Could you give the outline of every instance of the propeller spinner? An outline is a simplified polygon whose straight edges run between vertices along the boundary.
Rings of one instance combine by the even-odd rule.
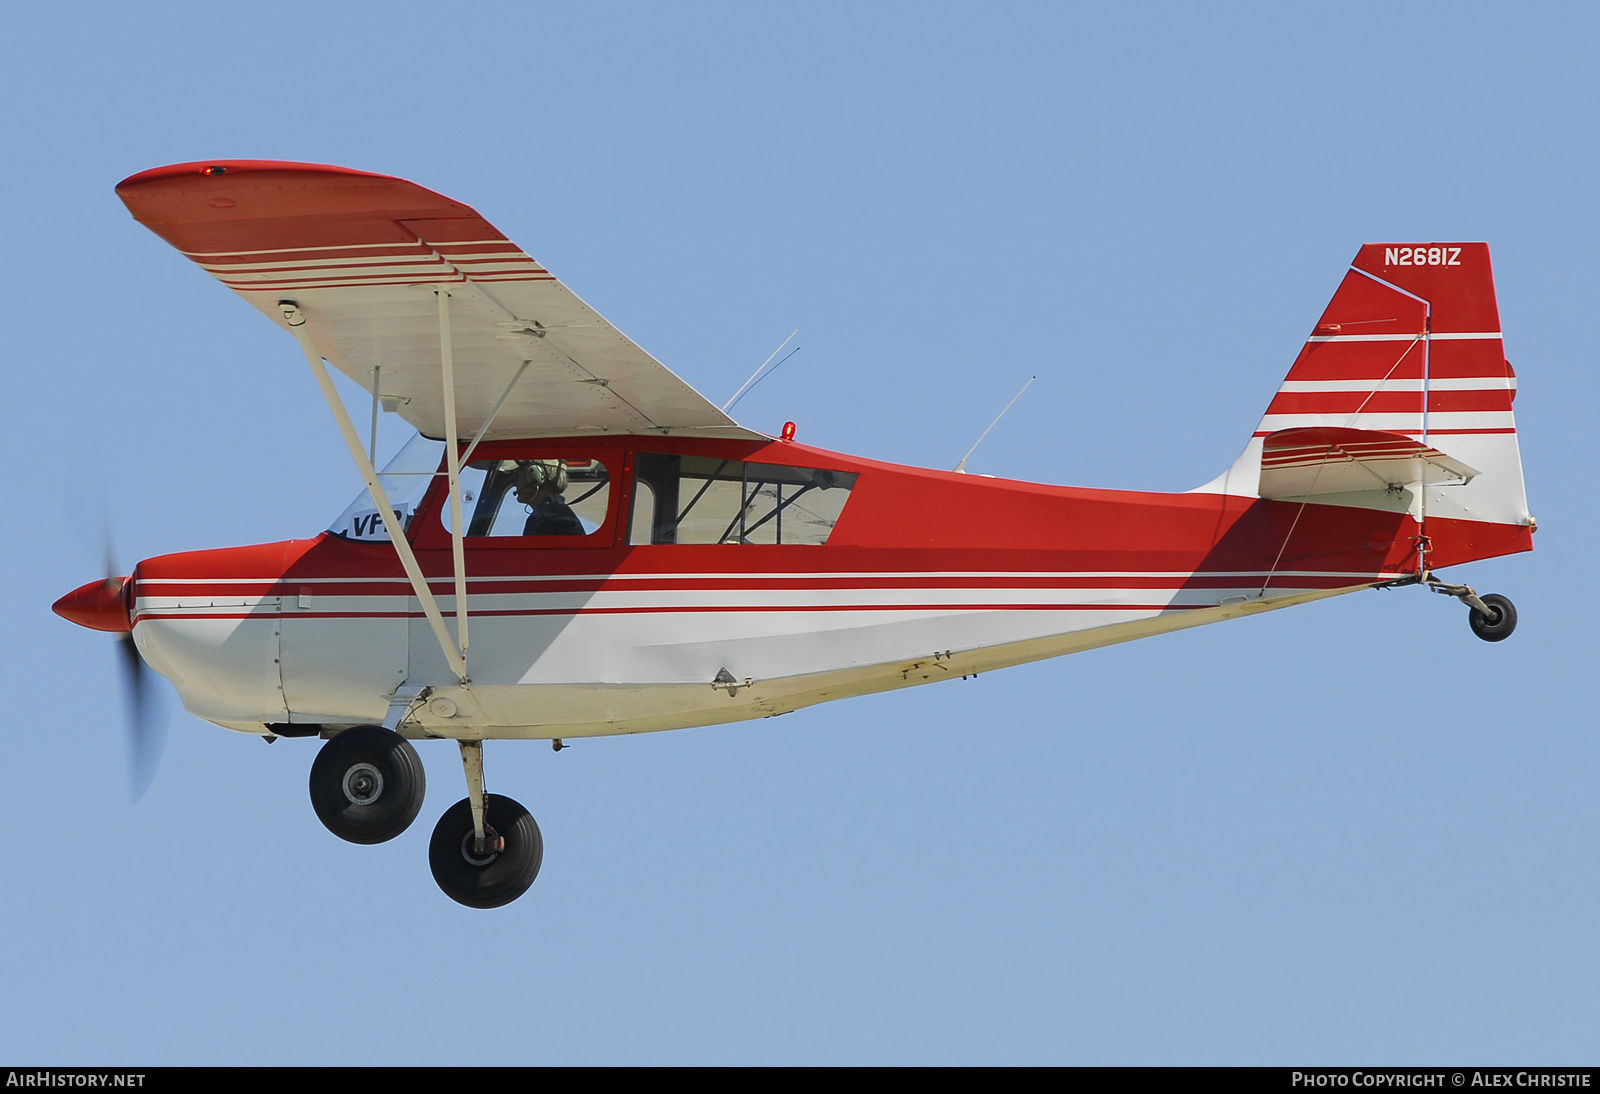
[[[160,758],[164,734],[149,676],[150,670],[145,663],[134,639],[129,600],[132,577],[109,576],[79,587],[56,601],[52,609],[57,615],[87,628],[116,634],[129,732],[132,795],[137,800],[149,786]]]

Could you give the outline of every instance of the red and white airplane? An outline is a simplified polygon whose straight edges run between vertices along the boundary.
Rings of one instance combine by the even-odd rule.
[[[1517,618],[1508,599],[1439,580],[1436,569],[1532,548],[1514,417],[1515,376],[1505,358],[1486,244],[1369,244],[1361,248],[1237,462],[1205,486],[1175,494],[1069,488],[910,468],[825,451],[743,428],[616,329],[468,206],[398,178],[315,164],[227,161],[157,167],[116,188],[134,216],[298,340],[367,488],[326,532],[309,539],[162,556],[63,596],[54,610],[81,625],[114,632],[174,685],[190,713],[238,733],[327,739],[310,770],[312,806],[335,835],[362,844],[393,839],[419,814],[425,780],[410,739],[446,738],[459,743],[469,792],[436,825],[428,853],[435,878],[449,897],[476,908],[508,904],[531,885],[543,857],[539,828],[521,804],[483,791],[482,741],[628,734],[769,717],[828,700],[952,678],[1371,588],[1420,583],[1467,602],[1473,631],[1490,642],[1509,636]],[[374,437],[379,408],[399,414],[419,432],[381,472],[335,391],[324,360],[372,393]]]

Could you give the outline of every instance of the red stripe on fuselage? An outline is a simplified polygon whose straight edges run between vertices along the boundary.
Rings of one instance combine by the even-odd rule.
[[[1211,604],[1111,604],[1097,603],[1075,604],[1019,604],[1015,603],[969,604],[949,604],[759,606],[656,606],[473,610],[470,618],[501,617],[654,614],[715,614],[849,612],[860,613],[911,612],[1068,611],[1185,611],[1216,607]],[[276,618],[325,619],[426,618],[423,612],[395,613],[284,611],[196,612],[148,611],[135,613],[135,621],[168,620]]]

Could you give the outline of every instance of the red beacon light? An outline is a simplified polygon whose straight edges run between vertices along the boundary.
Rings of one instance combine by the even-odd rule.
[[[795,435],[796,427],[794,421],[789,421],[784,424],[780,434],[780,439],[785,442],[793,441]]]
[[[213,176],[225,174],[228,167],[221,165],[211,165],[202,168],[201,174],[207,176]]]

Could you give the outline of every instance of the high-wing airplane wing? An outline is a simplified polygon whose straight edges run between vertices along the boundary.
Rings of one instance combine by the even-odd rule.
[[[645,433],[757,439],[610,324],[470,207],[399,178],[329,166],[267,161],[217,161],[159,167],[125,179],[116,190],[136,218],[286,330],[280,301],[295,300],[323,357],[369,392],[376,376],[385,403],[427,436],[445,436],[438,288],[447,290],[458,432],[471,437],[508,391],[486,439],[604,433]]]

